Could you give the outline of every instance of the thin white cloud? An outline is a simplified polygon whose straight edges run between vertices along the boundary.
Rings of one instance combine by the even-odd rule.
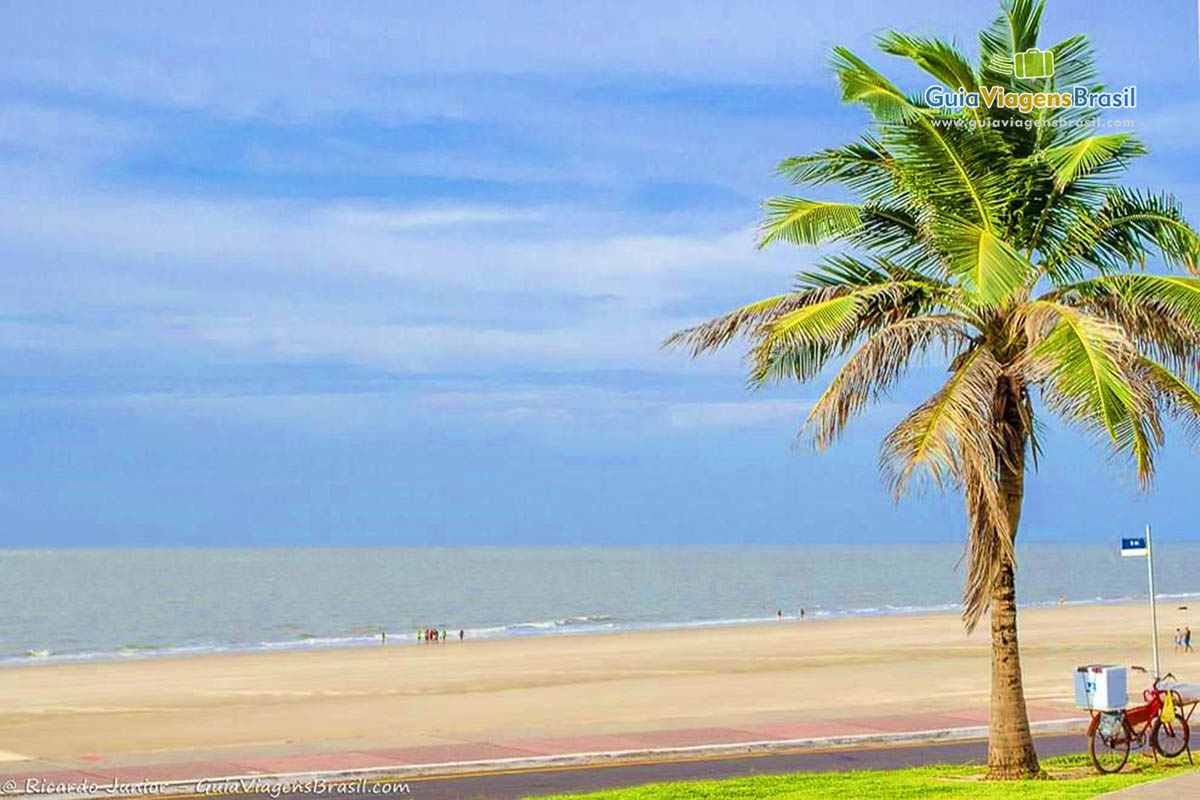
[[[749,398],[733,401],[707,401],[665,397],[651,392],[618,391],[575,386],[491,390],[464,390],[433,393],[424,396],[423,404],[434,414],[471,415],[482,421],[512,423],[518,421],[559,422],[586,422],[590,425],[622,423],[657,429],[681,431],[712,428],[747,428],[779,425],[783,422],[797,427],[813,402],[798,400]]]
[[[540,224],[517,235],[503,220],[525,218],[526,210],[483,207],[395,208],[147,197],[124,195],[10,193],[0,200],[0,245],[20,253],[31,265],[0,276],[0,288],[33,280],[43,291],[10,295],[7,312],[62,314],[80,306],[108,308],[117,321],[94,331],[83,321],[73,327],[7,320],[0,328],[0,340],[12,346],[85,351],[118,350],[152,340],[157,348],[211,347],[226,355],[277,360],[328,359],[410,372],[458,370],[469,364],[496,369],[685,368],[685,358],[658,351],[663,337],[695,317],[661,311],[701,292],[750,300],[756,284],[766,293],[786,284],[791,252],[755,253],[751,228],[695,235],[593,235],[576,223],[546,232]],[[425,235],[426,226],[455,231],[451,237]],[[123,314],[128,307],[166,309],[155,313]]]
[[[666,423],[674,429],[741,427],[754,427],[772,425],[786,421],[798,427],[807,412],[813,406],[811,402],[779,400],[747,400],[743,401],[675,403],[666,408]]]
[[[534,222],[545,218],[545,212],[535,210],[464,206],[450,207],[433,207],[422,209],[389,209],[384,207],[340,206],[331,208],[326,212],[334,224],[356,228],[365,228],[392,231],[403,231],[417,229],[450,227],[464,225],[481,225]]]
[[[464,76],[484,72],[493,75],[664,75],[755,83],[767,80],[824,81],[824,58],[829,38],[865,41],[864,33],[877,25],[877,7],[867,0],[859,0],[832,8],[779,3],[776,8],[692,3],[642,5],[637,10],[637,25],[630,25],[629,7],[591,3],[585,12],[568,4],[542,3],[506,6],[481,3],[457,7],[451,16],[442,6],[339,5],[298,14],[286,4],[244,4],[221,15],[177,5],[167,14],[155,6],[122,5],[96,14],[58,4],[26,7],[0,31],[0,73],[58,90],[236,117],[293,119],[331,113],[454,113],[454,103],[410,90],[403,78],[414,75]],[[946,9],[923,9],[916,3],[907,18],[945,22]]]

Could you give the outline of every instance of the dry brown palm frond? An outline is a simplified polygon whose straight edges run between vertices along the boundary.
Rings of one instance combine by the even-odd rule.
[[[895,497],[903,496],[919,469],[939,489],[962,484],[964,476],[959,443],[981,445],[974,448],[994,458],[995,448],[988,432],[996,386],[1003,372],[1002,367],[985,347],[975,347],[958,359],[950,379],[938,392],[908,415],[885,439],[880,464]]]
[[[1003,563],[1015,563],[1007,508],[998,480],[1003,442],[999,439],[996,417],[996,397],[1005,374],[1002,366],[986,347],[975,347],[956,360],[955,370],[948,382],[933,396],[904,419],[885,439],[880,464],[897,498],[904,492],[919,469],[940,489],[949,485],[962,486],[966,495],[969,523],[967,550],[967,582],[964,594],[964,619],[970,631],[986,607],[991,578]]]
[[[830,383],[810,412],[802,432],[809,432],[816,447],[823,451],[838,438],[849,420],[886,391],[907,369],[912,358],[921,354],[932,344],[940,341],[948,354],[954,344],[965,344],[971,341],[963,329],[961,318],[950,314],[937,314],[904,319],[876,331],[851,356]]]
[[[899,283],[886,283],[862,287],[849,292],[833,288],[817,290],[824,297],[766,320],[747,335],[758,343],[749,351],[752,384],[761,384],[770,379],[789,377],[804,379],[814,376],[830,355],[846,352],[862,336],[878,325],[881,315],[885,309],[902,309],[907,287]]]
[[[1200,443],[1200,393],[1176,372],[1165,367],[1152,359],[1143,357],[1138,365],[1138,373],[1147,389],[1152,393],[1161,411],[1181,426],[1193,443]]]
[[[962,454],[964,469],[964,494],[967,512],[967,534],[961,563],[967,564],[963,592],[963,620],[969,634],[988,609],[996,576],[1004,565],[1016,565],[1013,533],[995,472],[988,472],[988,459],[975,457],[964,448]]]
[[[791,311],[813,301],[818,294],[828,290],[823,289],[785,293],[753,302],[699,325],[675,332],[663,342],[662,347],[669,348],[683,345],[688,347],[693,357],[721,348],[736,336],[744,335],[770,318]]]

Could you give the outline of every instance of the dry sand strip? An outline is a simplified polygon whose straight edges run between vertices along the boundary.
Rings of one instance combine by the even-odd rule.
[[[989,690],[987,626],[968,638],[954,614],[784,622],[749,626],[294,652],[256,653],[0,668],[0,750],[66,763],[81,759],[183,761],[189,753],[269,748],[280,753],[347,751],[362,748],[438,746],[451,742],[499,742],[712,727],[760,729],[797,722],[986,709]],[[1149,663],[1148,612],[1143,604],[1029,608],[1021,614],[1021,644],[1029,703],[1053,704],[1070,697],[1073,668],[1086,662]],[[1197,656],[1172,653],[1173,627],[1193,622],[1191,613],[1169,605],[1159,611],[1165,666],[1185,680],[1200,678]],[[1073,716],[1068,703],[1061,705],[1064,718]]]

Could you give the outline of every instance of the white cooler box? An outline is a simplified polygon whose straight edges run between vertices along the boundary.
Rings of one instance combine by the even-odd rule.
[[[1124,708],[1127,703],[1127,695],[1126,672],[1123,666],[1096,664],[1078,667],[1074,674],[1074,685],[1075,703],[1078,707],[1093,710],[1116,710]]]

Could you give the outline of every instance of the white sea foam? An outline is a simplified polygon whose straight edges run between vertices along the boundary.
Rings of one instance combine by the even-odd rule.
[[[801,606],[812,622],[847,617],[960,612],[959,545],[832,545],[624,548],[399,548],[389,549],[0,551],[0,557],[20,561],[0,587],[0,607],[6,611],[0,664],[47,664],[75,661],[179,657],[206,653],[381,646],[380,631],[387,631],[387,646],[413,646],[428,623],[448,630],[452,642],[462,628],[467,640],[570,635],[601,635],[624,631],[750,625],[776,621],[778,608],[789,623],[797,620]],[[1024,606],[1097,603],[1145,602],[1145,570],[1120,559],[1107,546],[1035,545],[1023,548],[1018,592]],[[1159,601],[1184,604],[1200,598],[1190,566],[1200,555],[1200,543],[1156,546]]]

